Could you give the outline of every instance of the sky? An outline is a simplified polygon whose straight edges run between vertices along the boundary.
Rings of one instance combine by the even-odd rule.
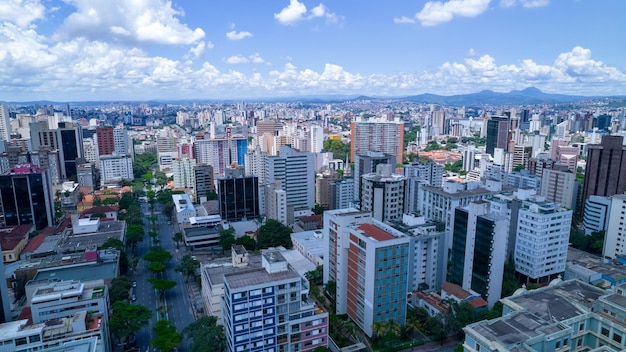
[[[0,101],[74,101],[192,99],[255,99],[308,96],[361,95],[395,97],[430,93],[444,95],[472,93],[487,89],[500,92],[535,87],[545,92],[591,96],[626,95],[626,20],[626,0],[450,0],[434,1],[412,0],[248,0],[207,1],[195,0],[0,0]]]

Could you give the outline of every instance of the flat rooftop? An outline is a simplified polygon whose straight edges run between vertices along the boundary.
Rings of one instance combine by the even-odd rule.
[[[89,264],[63,267],[57,267],[49,269],[39,270],[32,281],[47,281],[60,280],[65,281],[74,280],[78,280],[82,282],[97,280],[110,280],[117,276],[117,263],[113,261],[111,262],[103,262],[99,263],[95,262],[90,262]]]
[[[277,272],[270,274],[263,268],[258,269],[245,272],[226,274],[224,276],[224,281],[227,282],[231,289],[236,289],[250,286],[265,285],[284,280],[293,280],[301,278],[295,271],[289,270]]]
[[[601,289],[581,282],[576,280],[571,280],[562,282],[555,286],[549,286],[544,288],[528,291],[520,295],[507,298],[510,301],[524,308],[529,312],[535,315],[546,322],[559,321],[563,321],[587,312],[591,311],[591,305],[599,298],[606,293]]]

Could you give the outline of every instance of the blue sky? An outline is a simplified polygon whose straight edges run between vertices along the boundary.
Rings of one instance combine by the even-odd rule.
[[[534,86],[546,92],[587,95],[626,95],[626,21],[622,18],[626,10],[626,1],[592,0],[444,0],[440,1],[402,0],[262,0],[199,1],[195,0],[3,0],[0,6],[0,101],[59,100],[235,99],[338,94],[363,94],[375,96],[400,96],[429,93],[446,95],[475,92],[485,89],[503,92]]]

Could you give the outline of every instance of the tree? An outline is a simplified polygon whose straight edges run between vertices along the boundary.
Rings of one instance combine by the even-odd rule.
[[[237,238],[235,243],[238,245],[243,245],[246,249],[247,250],[252,251],[256,249],[257,245],[256,241],[251,237],[247,235],[245,235],[238,238]]]
[[[173,350],[179,345],[182,340],[182,335],[176,332],[176,328],[172,322],[168,320],[159,320],[155,325],[153,329],[155,333],[156,337],[151,341],[151,345],[159,350],[164,352],[168,352]]]
[[[192,338],[191,351],[194,352],[206,352],[221,351],[226,348],[226,340],[223,328],[223,326],[217,324],[217,319],[213,316],[203,316],[186,327],[183,331],[187,336]]]
[[[156,261],[153,262],[150,262],[149,266],[148,264],[148,268],[152,273],[157,274],[161,273],[166,271],[166,267],[163,263]]]
[[[512,171],[515,172],[520,172],[520,171],[525,169],[525,168],[524,164],[520,164],[513,167]]]
[[[324,285],[324,289],[327,294],[334,300],[336,299],[336,283],[334,280],[330,280]]]
[[[159,262],[163,263],[171,259],[172,257],[171,253],[159,246],[152,246],[150,249],[143,257],[144,260],[152,262]]]
[[[196,273],[197,269],[199,269],[200,265],[200,262],[195,259],[193,259],[191,255],[186,255],[182,257],[181,262],[175,269],[175,271],[180,272],[187,277]]]
[[[222,248],[223,250],[227,250],[231,249],[232,245],[236,243],[236,240],[234,235],[234,231],[231,227],[231,229],[227,229],[219,231],[219,244]]]
[[[132,224],[134,225],[128,225],[127,228],[126,232],[127,238],[127,244],[129,244],[133,249],[136,248],[137,243],[144,240],[143,239],[144,233],[144,229],[142,225],[136,225]]]
[[[118,186],[123,187],[127,186],[131,186],[132,185],[132,181],[127,179],[123,179],[118,182]]]
[[[109,326],[112,332],[124,342],[130,335],[139,331],[143,326],[147,325],[153,313],[145,306],[119,301],[113,305],[113,311],[109,322]]]
[[[322,214],[326,209],[322,206],[318,204],[314,204],[316,205],[312,208],[312,212],[317,215]]]
[[[119,276],[112,279],[109,290],[109,296],[111,304],[120,301],[125,301],[128,297],[129,291],[131,287],[130,280],[125,276]]]
[[[291,228],[274,219],[269,219],[259,228],[259,232],[257,238],[257,247],[263,249],[273,247],[282,246],[290,250],[293,246],[290,235],[292,231]]]
[[[166,290],[170,289],[176,286],[176,281],[162,279],[156,278],[151,278],[147,280],[152,284],[152,285],[154,289],[156,289],[159,293],[160,298],[162,298]]]
[[[183,239],[183,233],[181,232],[177,232],[173,235],[172,239],[176,242],[177,248],[179,248],[179,244]]]
[[[207,191],[206,192],[207,200],[219,200],[218,195],[215,191],[209,190]]]
[[[109,236],[102,244],[99,248],[100,249],[104,249],[111,248],[116,249],[120,251],[124,251],[124,243],[120,240],[116,238],[110,237]]]
[[[318,265],[314,270],[309,271],[305,273],[305,276],[309,282],[313,285],[318,285],[322,283],[323,275],[323,267],[322,265]]]

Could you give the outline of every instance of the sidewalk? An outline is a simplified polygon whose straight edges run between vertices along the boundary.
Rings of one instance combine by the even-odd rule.
[[[445,340],[442,346],[441,342],[433,341],[420,346],[417,346],[403,350],[403,352],[416,351],[422,352],[447,351],[453,351],[456,346],[463,341],[455,337],[450,337]]]

